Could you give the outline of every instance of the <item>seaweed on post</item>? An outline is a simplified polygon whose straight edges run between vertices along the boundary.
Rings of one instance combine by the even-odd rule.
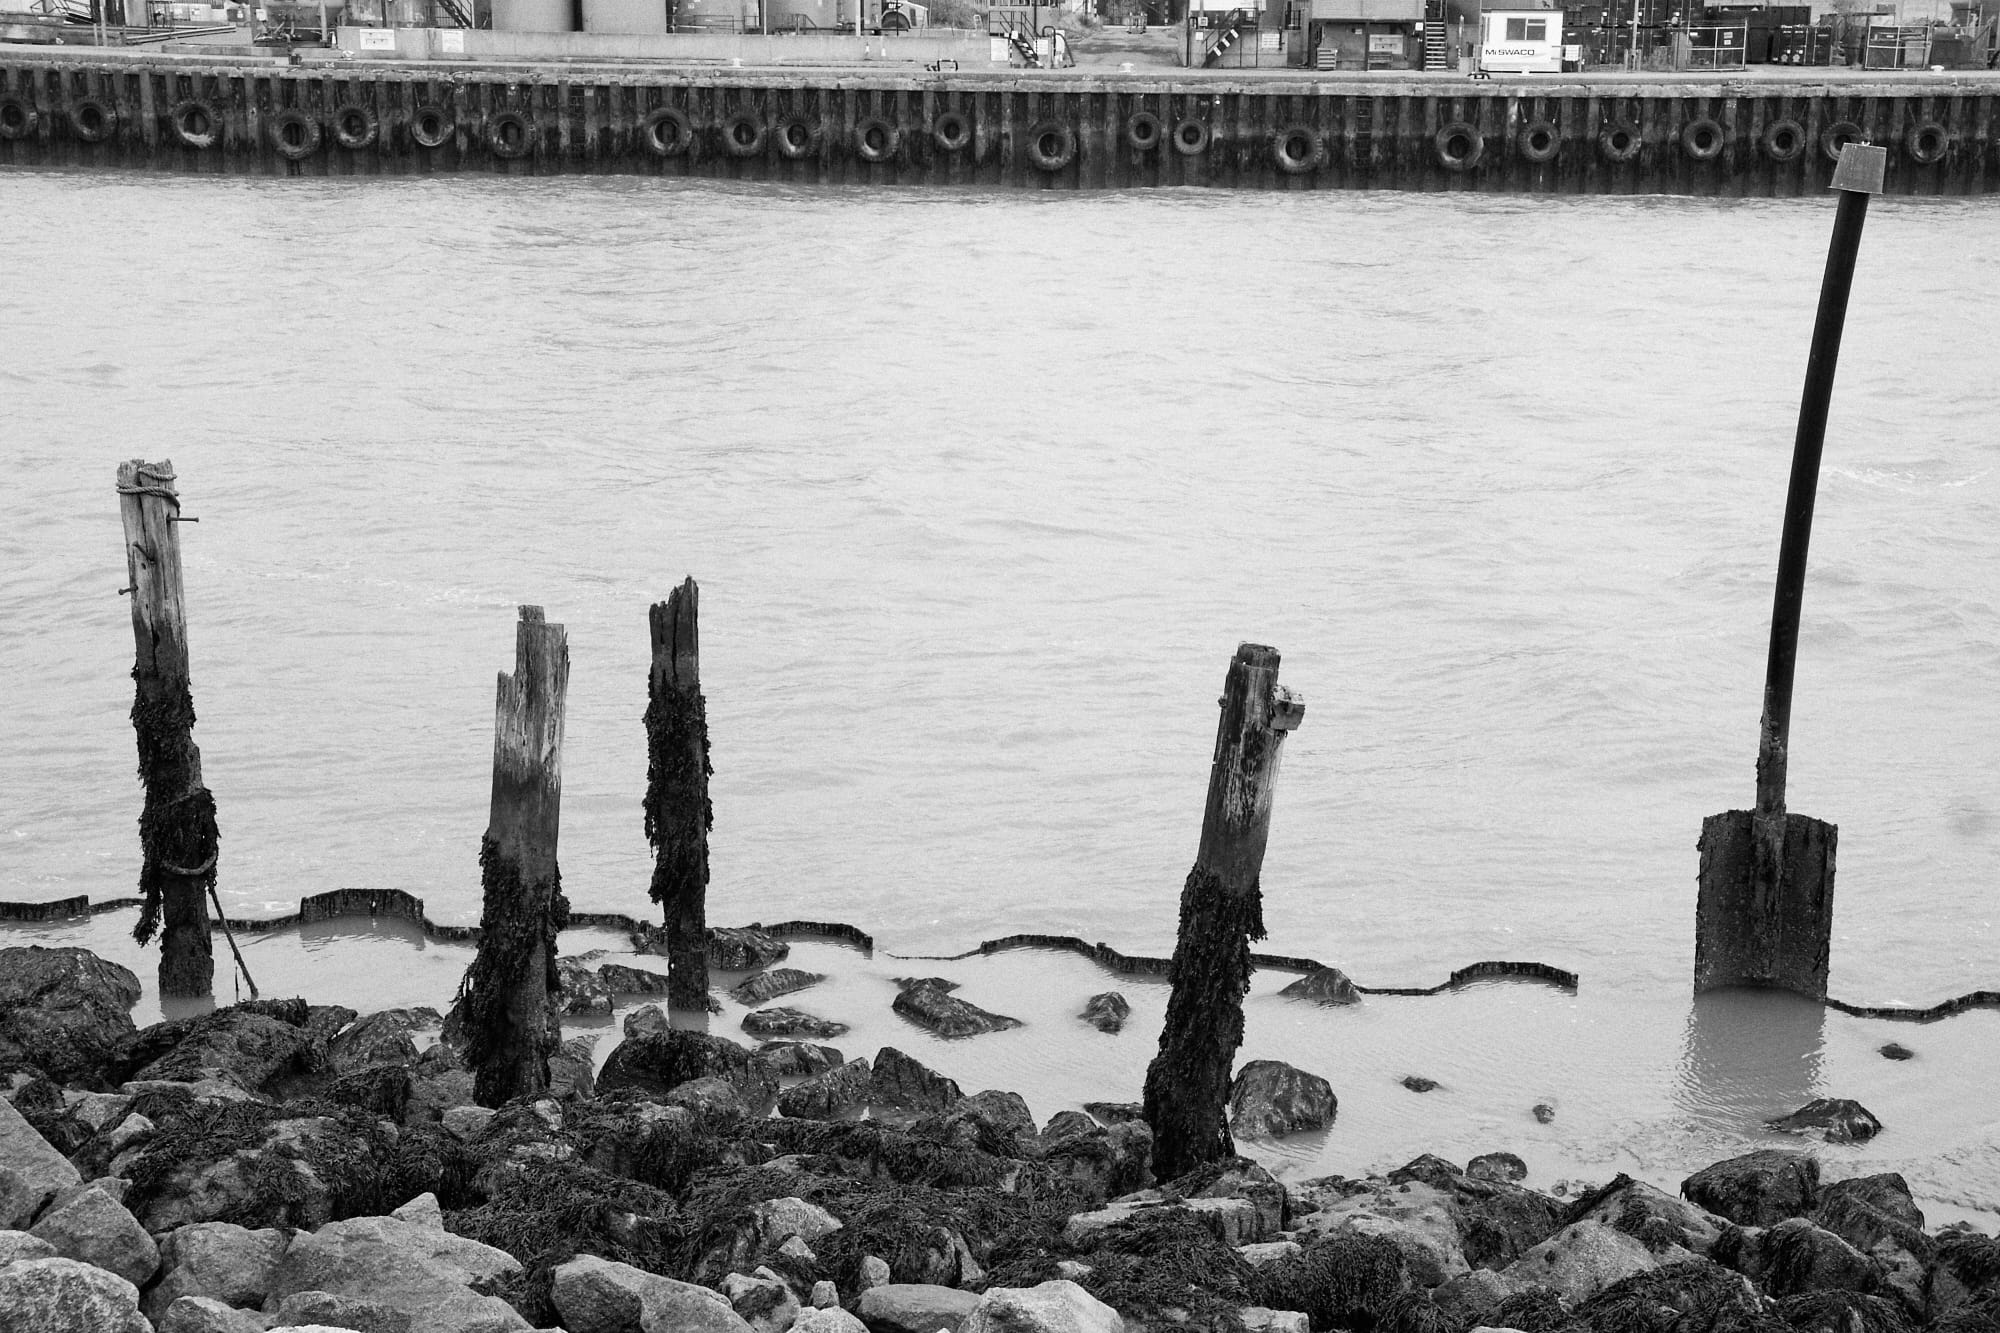
[[[649,896],[663,907],[669,963],[668,1003],[673,1009],[705,1011],[709,1008],[705,898],[709,877],[708,834],[714,822],[707,781],[712,774],[703,694],[699,682],[698,587],[691,577],[650,609],[651,663],[645,724],[648,741],[648,783],[645,801],[645,833],[657,856]]]

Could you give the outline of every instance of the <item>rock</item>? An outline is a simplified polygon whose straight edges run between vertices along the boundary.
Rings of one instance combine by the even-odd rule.
[[[855,1316],[836,1307],[805,1309],[791,1326],[791,1333],[870,1333],[868,1326]]]
[[[1766,1301],[1743,1276],[1704,1259],[1685,1259],[1615,1282],[1576,1308],[1574,1318],[1593,1330],[1650,1330],[1657,1333],[1714,1333],[1757,1325],[1766,1314]]]
[[[328,1084],[325,1094],[329,1101],[357,1108],[377,1117],[399,1121],[404,1118],[415,1087],[415,1077],[410,1067],[384,1064],[369,1067],[334,1079]]]
[[[1617,1281],[1661,1266],[1663,1260],[1637,1239],[1598,1222],[1585,1219],[1562,1228],[1500,1273],[1515,1290],[1538,1285],[1554,1290],[1571,1309]],[[1678,1260],[1692,1257],[1686,1251],[1667,1250],[1667,1256]]]
[[[1080,1111],[1064,1110],[1055,1113],[1039,1132],[1039,1139],[1045,1147],[1077,1135],[1102,1134],[1104,1129],[1092,1117]]]
[[[1276,1060],[1253,1060],[1242,1066],[1231,1083],[1229,1121],[1233,1132],[1248,1137],[1281,1137],[1293,1133],[1322,1129],[1334,1122],[1339,1104],[1328,1080]]]
[[[1303,1312],[1275,1310],[1259,1306],[1242,1307],[1238,1313],[1246,1333],[1309,1333],[1310,1327],[1309,1317]]]
[[[1287,1198],[1285,1187],[1264,1167],[1247,1158],[1237,1157],[1227,1164],[1219,1163],[1167,1184],[1162,1191],[1165,1197],[1190,1200],[1207,1199],[1242,1199],[1252,1203],[1257,1213],[1256,1229],[1260,1234],[1248,1237],[1244,1243],[1261,1240],[1278,1232],[1284,1226]]]
[[[1875,1261],[1885,1281],[1912,1316],[1920,1322],[1930,1306],[1928,1272],[1936,1260],[1936,1245],[1924,1230],[1924,1215],[1912,1198],[1906,1180],[1898,1173],[1885,1173],[1834,1182],[1823,1187],[1814,1221]]]
[[[761,1005],[774,998],[806,989],[826,980],[824,975],[793,968],[780,968],[763,972],[744,980],[730,991],[732,997],[745,1006]]]
[[[722,1077],[733,1085],[754,1114],[770,1107],[777,1093],[777,1079],[768,1066],[742,1046],[727,1039],[693,1031],[671,1029],[661,1033],[628,1038],[613,1050],[596,1079],[600,1094],[628,1086],[658,1097],[692,1079],[709,1076]]]
[[[181,1298],[172,1303],[158,1322],[158,1333],[263,1333],[267,1327],[266,1320],[257,1313],[232,1307],[225,1302],[207,1297],[191,1296]]]
[[[665,1098],[669,1105],[686,1108],[699,1123],[712,1126],[737,1126],[749,1116],[750,1112],[735,1084],[723,1077],[711,1076],[687,1081],[676,1086]]]
[[[1859,1142],[1869,1140],[1882,1129],[1881,1122],[1863,1106],[1849,1099],[1817,1098],[1787,1115],[1767,1120],[1767,1126],[1780,1132],[1817,1135],[1827,1142]]]
[[[788,1261],[795,1271],[803,1270],[809,1272],[818,1266],[818,1256],[807,1243],[797,1236],[792,1236],[779,1245],[776,1252],[778,1256]]]
[[[1399,1081],[1403,1087],[1412,1092],[1422,1094],[1437,1090],[1442,1086],[1438,1081],[1423,1076],[1411,1074],[1404,1077]]]
[[[1510,1183],[1522,1181],[1527,1176],[1527,1166],[1519,1156],[1509,1152],[1494,1152],[1473,1157],[1468,1164],[1465,1174],[1473,1178]]]
[[[857,1112],[867,1101],[870,1090],[870,1066],[866,1059],[858,1058],[837,1068],[820,1073],[780,1093],[777,1104],[780,1113],[789,1117],[822,1120],[836,1120]]]
[[[155,1234],[191,1223],[238,1217],[273,1225],[313,1229],[331,1218],[333,1196],[328,1185],[301,1154],[302,1145],[313,1143],[324,1157],[349,1158],[371,1151],[353,1130],[328,1117],[303,1117],[267,1123],[249,1145],[215,1161],[196,1160],[171,1168],[132,1209],[144,1229]],[[154,1170],[152,1154],[160,1151],[156,1142],[141,1150],[140,1162],[132,1168],[141,1172]]]
[[[1400,1167],[1391,1170],[1385,1178],[1392,1184],[1405,1184],[1419,1182],[1441,1189],[1451,1190],[1456,1188],[1464,1178],[1465,1172],[1455,1164],[1430,1153],[1425,1153]]]
[[[1683,1181],[1681,1195],[1710,1212],[1742,1226],[1769,1226],[1787,1218],[1809,1215],[1817,1206],[1819,1162],[1803,1153],[1766,1148],[1710,1165]]]
[[[1832,1291],[1806,1294],[1779,1299],[1773,1313],[1796,1333],[1908,1333],[1913,1325],[1893,1300],[1846,1291]],[[1947,1333],[1951,1321],[1941,1320],[1934,1327],[1940,1333]]]
[[[1129,1002],[1122,994],[1114,991],[1091,996],[1078,1016],[1102,1032],[1112,1035],[1120,1032],[1130,1016],[1131,1010]]]
[[[90,1077],[136,1030],[128,1012],[142,994],[138,978],[130,970],[76,947],[48,948],[33,945],[0,949],[0,1066],[19,1064],[35,1066],[59,1083]]]
[[[1531,1113],[1538,1123],[1546,1125],[1552,1123],[1556,1114],[1555,1108],[1551,1103],[1538,1103],[1531,1109]]]
[[[25,1231],[9,1230],[0,1230],[0,1267],[13,1262],[57,1256],[55,1247],[45,1240]]]
[[[1460,1229],[1451,1192],[1419,1182],[1400,1188],[1381,1187],[1326,1203],[1320,1210],[1301,1219],[1300,1225],[1306,1235],[1344,1234],[1377,1237],[1390,1241],[1401,1251],[1413,1280],[1422,1288],[1434,1288],[1471,1270],[1461,1244]]]
[[[755,1057],[764,1061],[778,1077],[809,1077],[846,1064],[845,1054],[833,1046],[796,1041],[775,1041],[759,1046],[754,1053]]]
[[[257,1306],[262,1304],[289,1243],[284,1233],[274,1228],[252,1230],[227,1222],[203,1222],[180,1227],[159,1238],[160,1281],[144,1294],[143,1312],[158,1322],[175,1302],[184,1297],[212,1298],[233,1306]]]
[[[1396,1246],[1381,1238],[1336,1233],[1316,1238],[1300,1255],[1274,1261],[1252,1271],[1246,1284],[1248,1299],[1268,1308],[1304,1311],[1318,1328],[1379,1329],[1394,1302],[1412,1289],[1404,1258]]]
[[[1236,1247],[1239,1257],[1252,1266],[1256,1267],[1301,1253],[1304,1247],[1296,1240],[1285,1239],[1253,1243]]]
[[[638,994],[651,995],[662,995],[668,992],[669,978],[667,974],[620,964],[608,963],[597,967],[597,975],[602,986],[615,996]]]
[[[327,1046],[327,1064],[334,1075],[349,1075],[380,1065],[413,1067],[419,1057],[412,1031],[438,1025],[442,1020],[435,1010],[400,1008],[371,1013],[358,1019],[331,1039]]]
[[[960,986],[959,982],[941,977],[917,978],[899,977],[892,980],[899,990],[907,990],[919,987],[926,987],[948,993],[958,990]]]
[[[2000,1242],[1975,1232],[1944,1229],[1934,1239],[1936,1258],[1927,1286],[1927,1308],[1934,1319],[1969,1309],[1974,1302],[1990,1305],[1996,1292],[2000,1292]]]
[[[282,1300],[275,1313],[272,1327],[319,1325],[354,1330],[358,1333],[409,1333],[413,1320],[410,1312],[356,1297],[336,1295],[321,1291],[293,1293]]]
[[[809,1300],[810,1306],[817,1309],[833,1308],[839,1306],[839,1296],[836,1284],[829,1280],[822,1279],[814,1283]]]
[[[1278,992],[1281,996],[1310,1000],[1321,1004],[1345,1006],[1361,1003],[1362,996],[1351,980],[1339,968],[1323,967],[1310,972],[1285,986]]]
[[[711,967],[724,971],[748,971],[767,968],[785,958],[789,952],[789,944],[773,935],[754,926],[745,928],[708,928],[708,959]]]
[[[158,1127],[146,1116],[134,1113],[126,1116],[110,1133],[106,1140],[106,1148],[114,1159],[129,1148],[142,1143],[156,1133]]]
[[[627,1038],[665,1033],[671,1029],[670,1021],[662,1008],[655,1004],[648,1004],[628,1014],[622,1024],[622,1035]]]
[[[958,1333],[981,1299],[977,1294],[941,1285],[894,1283],[872,1287],[862,1292],[853,1310],[872,1333],[936,1333],[940,1330]]]
[[[594,1092],[594,1050],[596,1037],[587,1035],[578,1035],[564,1039],[549,1057],[550,1080],[547,1095],[561,1102],[572,1102],[590,1098]]]
[[[921,1119],[913,1132],[958,1146],[972,1148],[998,1156],[1020,1158],[1038,1144],[1038,1132],[1024,1099],[1015,1092],[987,1090],[958,1100],[944,1111]]]
[[[799,1036],[820,1040],[830,1040],[845,1035],[850,1029],[847,1024],[822,1018],[795,1008],[779,1006],[756,1010],[743,1016],[740,1024],[743,1030],[761,1038]]]
[[[1096,1101],[1083,1103],[1083,1109],[1104,1124],[1108,1126],[1132,1122],[1145,1122],[1143,1104],[1135,1102],[1110,1102]]]
[[[885,1261],[874,1255],[864,1255],[860,1262],[858,1283],[860,1290],[865,1291],[891,1282],[891,1270]]]
[[[1886,1059],[1893,1061],[1906,1061],[1914,1058],[1915,1052],[1900,1043],[1891,1041],[1878,1048],[1878,1053]]]
[[[222,1082],[255,1094],[265,1092],[286,1078],[311,1072],[324,1060],[325,1048],[318,1032],[309,1026],[313,1014],[303,1001],[266,1002],[249,1001],[194,1018],[161,1023],[142,1030],[120,1049],[109,1070],[119,1081]]]
[[[924,980],[911,987],[900,991],[891,1004],[896,1012],[917,1025],[945,1038],[960,1038],[1023,1026],[1020,1020],[988,1011],[952,995],[929,980]]]
[[[583,960],[573,957],[563,957],[556,960],[559,979],[558,1012],[569,1015],[609,1015],[614,1008],[613,993],[600,976]]]
[[[1512,1293],[1511,1285],[1497,1273],[1489,1269],[1474,1269],[1435,1288],[1431,1293],[1433,1301],[1451,1320],[1454,1327],[1466,1328],[1487,1325],[1494,1313]]]
[[[477,1294],[473,1289],[520,1270],[520,1264],[503,1251],[449,1233],[387,1217],[366,1217],[330,1222],[316,1232],[296,1236],[274,1273],[265,1303],[267,1310],[279,1309],[285,1297],[301,1292],[317,1291],[369,1301],[411,1314],[410,1333],[456,1333],[472,1323],[494,1331],[531,1327],[503,1299]]]
[[[1655,1238],[1707,1257],[1727,1223],[1695,1205],[1620,1173],[1608,1184],[1576,1200],[1561,1217],[1565,1224],[1588,1219],[1597,1221],[1645,1241]]]
[[[590,1255],[580,1255],[553,1270],[551,1299],[568,1333],[631,1333],[636,1328],[652,1333],[751,1333],[751,1327],[735,1313],[721,1293]]]
[[[760,1251],[773,1251],[788,1238],[795,1236],[812,1245],[843,1226],[841,1221],[823,1208],[793,1195],[761,1202],[752,1209]]]
[[[1047,1167],[1064,1171],[1082,1195],[1094,1203],[1146,1188],[1152,1183],[1151,1163],[1153,1138],[1150,1128],[1142,1120],[1105,1128],[1094,1124],[1087,1131],[1064,1134],[1051,1142],[1045,1130],[1040,1151]]]
[[[1516,1184],[1459,1176],[1448,1179],[1460,1232],[1460,1243],[1468,1262],[1476,1268],[1505,1268],[1550,1237],[1564,1222],[1564,1208],[1554,1199]]]
[[[137,1290],[129,1281],[101,1269],[60,1256],[19,1261],[0,1269],[0,1328],[23,1333],[153,1333],[152,1326],[139,1311]]]
[[[445,1129],[462,1142],[468,1142],[478,1137],[492,1120],[495,1113],[492,1109],[473,1105],[463,1105],[450,1108],[443,1113],[442,1122]]]
[[[1874,1261],[1838,1236],[1805,1218],[1788,1218],[1765,1229],[1757,1239],[1755,1258],[1741,1266],[1760,1276],[1761,1284],[1772,1297],[1785,1297],[1812,1291],[1843,1290],[1871,1293],[1881,1290],[1882,1276]]]
[[[1058,1279],[1030,1288],[989,1288],[962,1324],[957,1333],[1124,1333],[1125,1324],[1117,1313],[1073,1282]]]
[[[397,1220],[422,1228],[441,1232],[446,1230],[440,1203],[435,1193],[427,1192],[409,1200],[392,1211],[390,1216]]]
[[[26,1230],[45,1204],[60,1190],[81,1183],[81,1176],[73,1164],[44,1139],[10,1103],[0,1098],[0,1229]],[[18,950],[0,950],[0,955],[22,952]]]
[[[956,1082],[933,1071],[915,1059],[892,1047],[882,1047],[874,1062],[868,1099],[871,1106],[921,1113],[943,1111],[961,1099],[963,1094]]]
[[[1261,1241],[1267,1237],[1253,1202],[1242,1198],[1209,1198],[1162,1202],[1149,1200],[1135,1201],[1115,1201],[1100,1209],[1072,1215],[1065,1221],[1063,1236],[1065,1244],[1075,1251],[1091,1248],[1099,1236],[1111,1227],[1141,1215],[1164,1209],[1181,1210],[1200,1223],[1224,1244],[1232,1248]]]
[[[61,1192],[30,1230],[32,1234],[54,1246],[59,1255],[112,1272],[140,1288],[146,1284],[159,1268],[159,1253],[155,1241],[113,1194],[96,1182]]]
[[[757,1333],[782,1333],[794,1323],[801,1311],[800,1302],[787,1284],[768,1269],[761,1269],[756,1276],[732,1272],[722,1280],[721,1289],[735,1313]]]
[[[100,1132],[121,1122],[129,1113],[134,1097],[121,1093],[84,1092],[65,1094],[71,1115],[91,1130]]]

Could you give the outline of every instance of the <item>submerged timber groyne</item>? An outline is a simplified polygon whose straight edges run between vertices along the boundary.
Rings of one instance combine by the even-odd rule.
[[[911,72],[387,61],[304,67],[158,56],[140,59],[0,50],[0,166],[125,169],[250,175],[625,174],[846,185],[939,185],[1059,189],[1189,186],[1293,190],[1373,188],[1581,194],[1640,193],[1764,197],[1820,194],[1844,143],[1863,139],[1888,147],[1887,193],[1926,196],[1986,194],[2000,185],[1994,106],[2000,82],[1982,73],[1835,74],[1824,79],[1616,75],[1478,81],[1452,76],[1310,78],[1013,71]]]

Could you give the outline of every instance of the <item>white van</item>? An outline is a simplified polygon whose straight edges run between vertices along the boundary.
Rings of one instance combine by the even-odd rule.
[[[1482,16],[1479,68],[1486,73],[1561,73],[1563,68],[1563,34],[1564,14],[1562,10],[1538,9],[1534,10],[1488,10]]]

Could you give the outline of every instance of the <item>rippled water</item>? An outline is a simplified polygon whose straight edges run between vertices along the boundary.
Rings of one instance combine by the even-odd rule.
[[[1165,953],[1195,842],[1223,665],[1239,639],[1276,644],[1309,712],[1287,747],[1264,883],[1273,951],[1324,958],[1369,984],[1428,984],[1478,957],[1538,958],[1583,974],[1579,996],[1506,986],[1335,1017],[1253,995],[1250,1042],[1304,1050],[1349,1090],[1319,1163],[1523,1134],[1521,1097],[1565,1096],[1546,1170],[1652,1169],[1736,1140],[1793,1094],[1862,1095],[1892,1126],[1874,1148],[1968,1208],[2000,1203],[1993,1024],[1982,1014],[1927,1028],[1689,1010],[1696,838],[1703,815],[1749,803],[1772,572],[1801,373],[1832,214],[1829,201],[836,191],[621,180],[235,181],[10,172],[0,183],[13,280],[0,283],[0,426],[12,505],[0,539],[0,677],[10,683],[0,758],[0,897],[122,896],[137,879],[129,633],[112,477],[121,458],[172,458],[197,527],[183,528],[198,732],[224,829],[221,892],[232,914],[271,914],[338,885],[408,888],[441,920],[475,920],[495,672],[511,668],[514,604],[535,601],[568,627],[572,664],[560,861],[578,907],[648,914],[642,822],[645,607],[690,572],[700,580],[716,809],[710,920],[850,919],[884,947],[856,976],[897,973],[889,952],[950,952],[1010,931],[1065,933]],[[1841,825],[1833,991],[1852,1001],[1921,1003],[1996,983],[2000,494],[1991,386],[2000,284],[1993,201],[1882,201],[1870,216],[1828,435],[1794,714],[1791,808]],[[1091,1081],[1137,1083],[1158,1017],[1105,1057],[1050,1021],[936,1058],[1015,1078],[1046,1116]],[[307,984],[378,994],[408,982],[398,942],[340,943],[259,941]],[[977,960],[991,1007],[1063,1004],[1108,984],[1081,962]],[[1429,1072],[1457,1094],[1413,1104],[1389,1074]],[[869,1006],[857,1036],[915,1036]],[[1907,1067],[1871,1055],[1891,1035],[1920,1049]]]

